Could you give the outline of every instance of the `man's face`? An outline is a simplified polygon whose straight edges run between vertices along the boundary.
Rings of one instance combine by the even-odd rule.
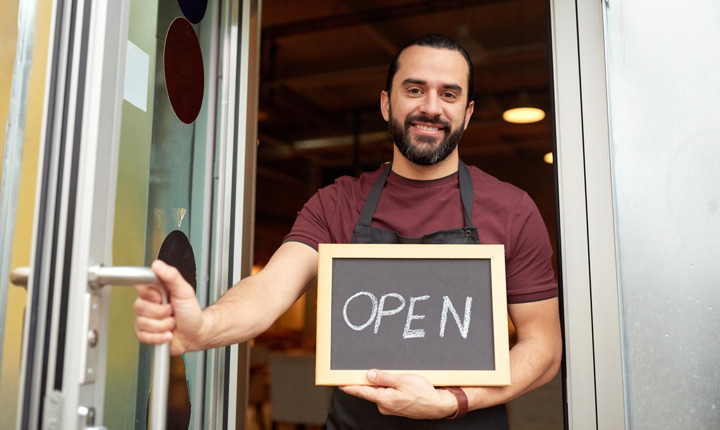
[[[381,99],[381,107],[390,132],[399,151],[408,160],[419,165],[431,165],[444,160],[455,150],[473,111],[473,103],[467,104],[468,67],[463,56],[456,51],[417,46],[411,46],[402,53],[399,60],[399,67],[393,81],[391,94],[383,93]]]

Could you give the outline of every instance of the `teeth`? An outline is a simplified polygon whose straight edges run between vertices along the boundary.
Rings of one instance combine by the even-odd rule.
[[[416,127],[422,130],[427,131],[435,131],[439,130],[439,127],[432,127],[421,125],[416,125]]]

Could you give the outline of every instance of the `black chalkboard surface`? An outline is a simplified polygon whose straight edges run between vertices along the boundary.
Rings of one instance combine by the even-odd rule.
[[[504,249],[502,245],[453,245],[321,244],[319,251],[318,294],[318,330],[316,384],[324,385],[368,384],[366,377],[367,369],[376,368],[388,371],[420,373],[436,385],[509,385],[509,355],[504,262]]]

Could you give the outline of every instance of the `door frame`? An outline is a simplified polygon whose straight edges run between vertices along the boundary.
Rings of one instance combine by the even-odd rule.
[[[615,242],[615,221],[611,169],[604,36],[604,1],[550,0],[552,52],[554,88],[559,240],[565,362],[564,367],[568,429],[626,429],[616,249]]]
[[[117,65],[124,64],[124,51],[118,48],[127,37],[128,2],[73,2],[57,1],[54,5],[50,36],[47,81],[35,208],[31,266],[29,280],[21,375],[19,429],[53,425],[76,429],[80,420],[78,407],[82,405],[101,420],[106,338],[101,335],[95,348],[89,348],[87,337],[71,335],[78,332],[87,335],[91,308],[109,300],[108,291],[90,292],[87,267],[110,260],[110,246],[112,229],[120,108],[122,97],[122,73]],[[93,312],[92,321],[100,331],[107,325],[107,318],[102,318],[101,313]]]
[[[97,367],[95,382],[65,383],[83,379],[80,366],[55,366],[56,358],[63,351],[79,351],[85,357],[88,343],[70,335],[65,342],[57,342],[59,314],[68,315],[63,333],[81,333],[87,324],[88,288],[87,262],[97,264],[109,262],[115,187],[125,49],[120,49],[127,39],[129,2],[56,1],[48,66],[45,116],[36,204],[26,329],[30,334],[23,343],[20,428],[39,427],[42,410],[60,409],[55,417],[64,429],[79,426],[78,406],[93,407],[101,423],[104,369]],[[624,391],[607,105],[603,19],[603,1],[550,0],[555,109],[557,185],[565,352],[568,428],[625,429]],[[217,297],[238,279],[249,274],[251,266],[255,179],[255,161],[260,14],[260,1],[230,0],[222,3],[223,36],[236,35],[220,51],[224,79],[218,95],[220,149],[229,151],[218,185],[223,201],[216,220],[221,235],[216,242],[224,251],[211,270],[221,275]],[[213,429],[243,423],[247,396],[248,349],[246,344],[210,352],[207,360],[216,366],[229,385],[216,381],[209,410],[222,411],[223,421],[214,423]],[[105,339],[99,338],[98,351],[105,351]],[[100,292],[97,300],[107,300],[107,292]],[[58,382],[62,390],[54,397]],[[63,304],[64,293],[71,299]],[[69,195],[84,196],[76,200]]]

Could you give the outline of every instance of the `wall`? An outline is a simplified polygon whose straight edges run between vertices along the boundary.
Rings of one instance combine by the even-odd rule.
[[[720,319],[720,210],[720,57],[716,51],[720,38],[720,3],[714,0],[697,0],[690,5],[664,0],[610,1],[606,5],[606,40],[611,130],[611,142],[620,284],[627,420],[631,429],[681,429],[720,428],[720,345],[714,338]]]

